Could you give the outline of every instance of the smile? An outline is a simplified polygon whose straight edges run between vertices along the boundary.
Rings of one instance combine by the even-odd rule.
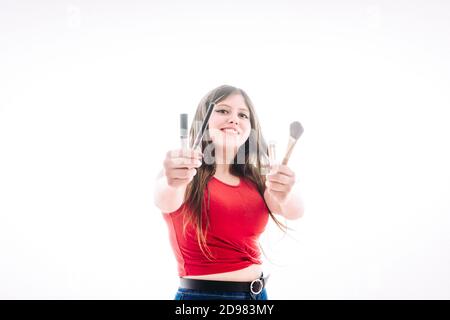
[[[230,128],[224,128],[220,130],[224,132],[226,133],[237,134],[239,134],[239,133],[236,129]]]

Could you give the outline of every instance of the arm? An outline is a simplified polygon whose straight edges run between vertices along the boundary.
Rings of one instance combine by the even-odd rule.
[[[162,169],[156,180],[154,192],[154,204],[164,213],[170,213],[175,211],[180,208],[184,201],[184,196],[187,185],[177,186],[168,186],[167,179]]]
[[[290,168],[285,165],[279,165],[275,173],[267,176],[266,185],[266,189],[264,193],[264,199],[268,207],[272,212],[283,216],[287,219],[293,220],[301,218],[304,213],[304,205],[297,186],[295,183],[295,173]]]
[[[286,219],[293,220],[301,218],[304,214],[304,205],[300,193],[294,190],[290,193],[285,202],[278,201],[275,197],[270,194],[270,193],[267,187],[264,193],[264,198],[268,207],[273,213],[281,215],[285,217]]]
[[[171,150],[166,155],[164,162],[164,166],[157,177],[154,190],[154,204],[164,213],[170,213],[175,211],[180,208],[184,201],[184,197],[187,186],[196,173],[196,168],[201,167],[201,153],[193,150]]]

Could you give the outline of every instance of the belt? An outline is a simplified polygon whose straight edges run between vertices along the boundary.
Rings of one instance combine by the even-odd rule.
[[[254,294],[258,294],[262,291],[266,284],[270,275],[270,274],[264,277],[263,272],[260,277],[250,282],[221,281],[211,280],[180,278],[180,287],[182,288],[199,290],[214,291],[224,291],[228,292],[235,291],[241,291],[250,292]]]

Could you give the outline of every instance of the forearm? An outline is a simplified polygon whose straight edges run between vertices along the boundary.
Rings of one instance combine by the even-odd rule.
[[[186,186],[178,187],[172,187],[167,184],[167,180],[162,170],[157,178],[155,185],[154,194],[154,203],[162,212],[167,213],[173,212],[180,208],[184,201],[184,197]]]
[[[290,193],[288,197],[285,201],[281,203],[271,196],[267,189],[264,193],[264,197],[267,205],[271,212],[284,216],[286,219],[293,220],[298,219],[302,217],[304,213],[304,205],[299,191],[295,187]]]

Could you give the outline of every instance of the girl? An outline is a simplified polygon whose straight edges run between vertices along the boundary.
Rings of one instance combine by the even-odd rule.
[[[267,300],[266,282],[268,277],[263,274],[258,240],[266,225],[270,216],[280,228],[286,226],[280,223],[274,214],[282,215],[287,219],[297,219],[303,215],[303,206],[300,196],[291,191],[296,181],[294,172],[286,165],[270,166],[271,174],[266,177],[263,171],[268,165],[267,149],[253,104],[247,94],[241,89],[227,85],[223,85],[209,92],[199,103],[190,132],[190,141],[191,149],[210,102],[216,101],[201,146],[201,150],[183,149],[168,151],[163,164],[164,168],[158,177],[155,190],[155,203],[162,212],[168,226],[170,242],[177,261],[180,284],[174,300],[232,299],[239,300],[253,299],[258,300]]]

